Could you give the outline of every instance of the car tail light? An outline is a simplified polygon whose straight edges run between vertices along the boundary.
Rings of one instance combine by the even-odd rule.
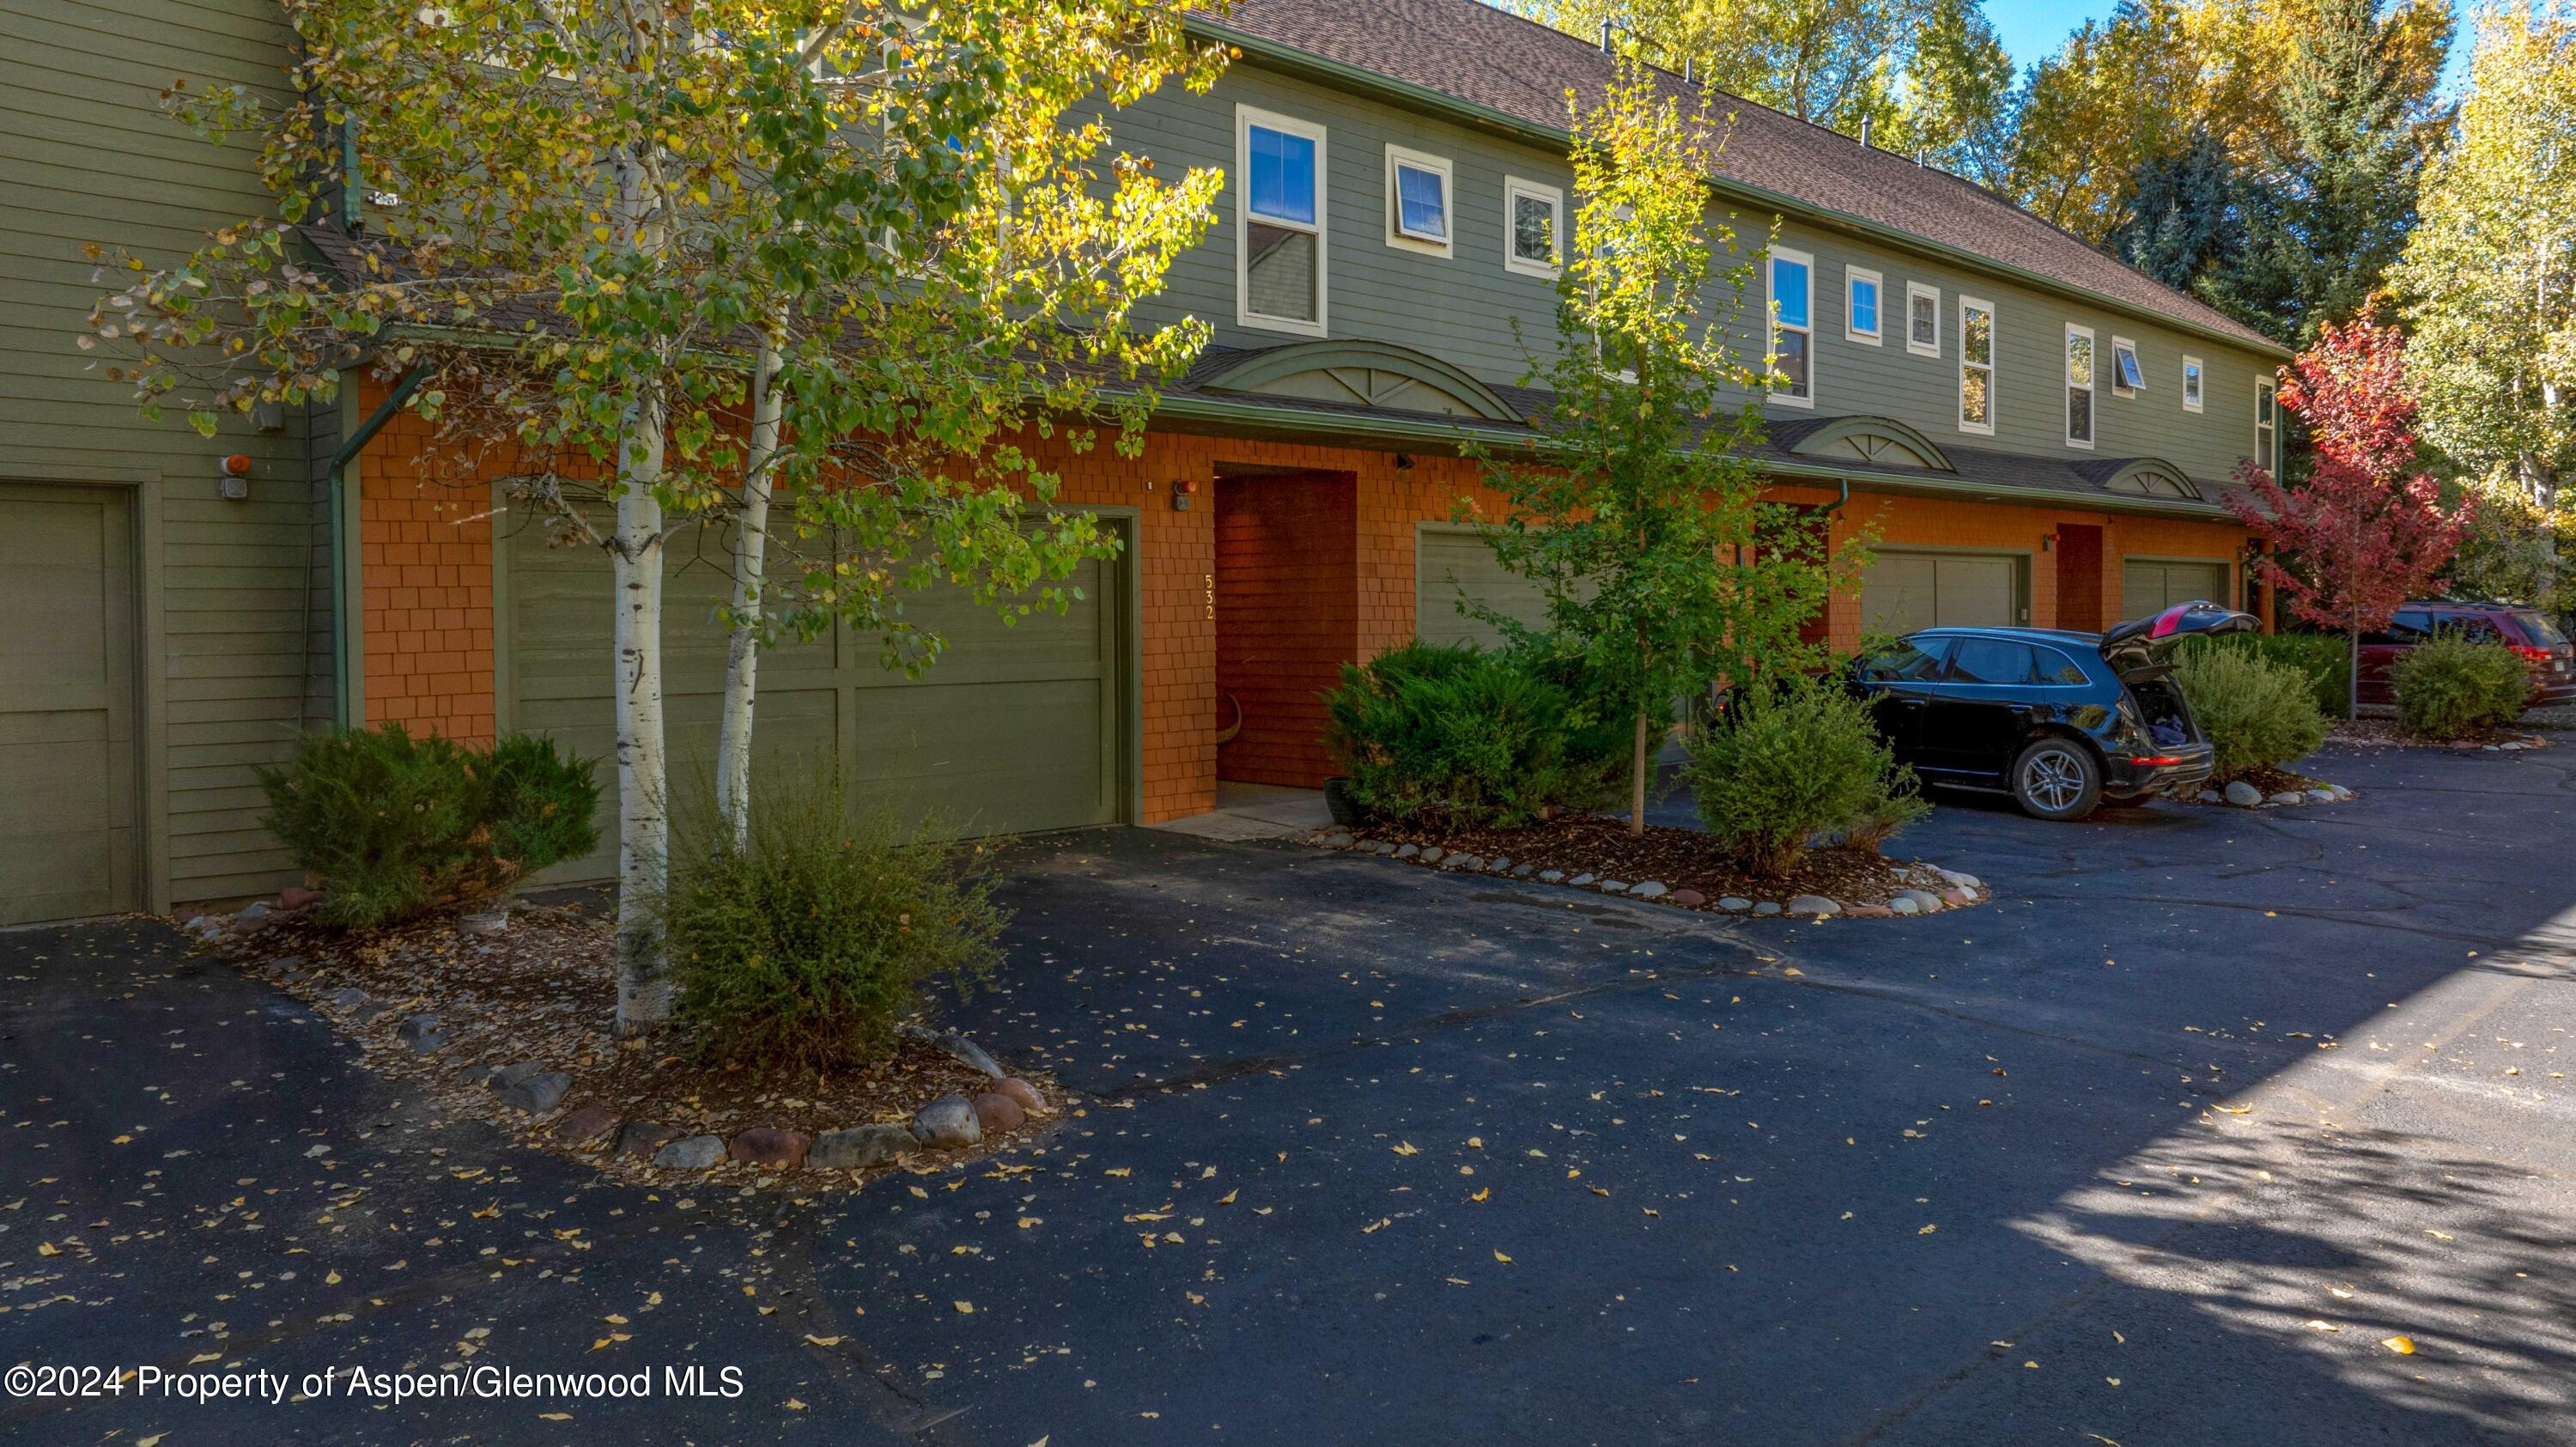
[[[2127,761],[2134,766],[2167,766],[2179,764],[2185,760],[2180,756],[2135,756]]]
[[[2534,664],[2544,664],[2550,661],[2554,655],[2554,649],[2527,645],[2512,645],[2515,652],[2521,656],[2526,662]]]

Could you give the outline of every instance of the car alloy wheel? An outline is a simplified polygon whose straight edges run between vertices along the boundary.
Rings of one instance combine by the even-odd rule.
[[[2026,811],[2038,817],[2061,820],[2079,818],[2092,811],[2099,798],[2099,770],[2081,745],[2057,739],[2042,739],[2025,749],[2015,764],[2012,782],[2014,795]]]

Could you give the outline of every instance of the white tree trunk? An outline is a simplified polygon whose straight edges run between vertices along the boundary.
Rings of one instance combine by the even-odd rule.
[[[655,493],[663,463],[664,413],[658,390],[648,387],[628,443],[611,552],[614,560],[615,740],[619,789],[619,881],[617,932],[617,1029],[622,1036],[647,1032],[668,1020],[671,1000],[667,956],[656,912],[668,878],[668,800],[662,670],[663,513]]]
[[[765,553],[765,531],[783,406],[775,385],[781,361],[773,341],[764,336],[755,362],[751,439],[734,551],[733,614],[721,713],[716,782],[716,803],[736,851],[748,849],[751,751],[758,656],[757,643]]]

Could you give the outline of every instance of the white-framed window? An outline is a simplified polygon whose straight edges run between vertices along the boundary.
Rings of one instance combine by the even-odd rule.
[[[1909,282],[1907,286],[1907,350],[1916,355],[1938,357],[1940,350],[1941,293],[1938,288],[1918,282]]]
[[[1313,336],[1326,335],[1327,248],[1325,195],[1326,133],[1323,126],[1246,106],[1237,106],[1239,200],[1238,211],[1238,323],[1247,327]]]
[[[1506,270],[1553,278],[1561,267],[1564,208],[1563,190],[1555,186],[1507,176],[1505,186],[1504,238]]]
[[[1995,431],[1995,337],[1996,315],[1992,303],[1963,295],[1959,300],[1960,324],[1960,429],[1964,432],[1992,435]]]
[[[2182,357],[2182,407],[2189,412],[2198,413],[2204,410],[2204,380],[2203,365],[2200,358],[2187,354]]]
[[[2113,351],[2112,380],[2113,391],[2116,396],[2133,397],[2147,387],[2136,345],[2131,339],[2115,336],[2112,340]]]
[[[2065,439],[2068,446],[2090,449],[2095,443],[2095,338],[2091,329],[2069,324],[2065,328]]]
[[[1452,166],[1450,160],[1389,144],[1386,148],[1386,184],[1387,238],[1389,245],[1447,257],[1452,255]]]
[[[1882,307],[1883,287],[1881,274],[1875,270],[1846,266],[1846,335],[1849,340],[1876,347],[1882,343]]]
[[[2276,382],[2272,377],[2261,377],[2256,380],[2255,405],[2255,445],[2254,460],[2257,465],[2277,478],[2279,472]]]
[[[1776,246],[1771,249],[1767,271],[1769,309],[1772,317],[1770,368],[1774,375],[1769,400],[1798,407],[1814,406],[1812,327],[1813,297],[1813,257],[1806,252]]]

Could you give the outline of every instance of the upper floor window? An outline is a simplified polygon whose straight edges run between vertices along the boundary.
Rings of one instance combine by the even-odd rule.
[[[1560,188],[1507,176],[1505,190],[1505,263],[1508,270],[1553,277],[1559,269],[1561,253],[1559,249],[1564,205],[1563,194]]]
[[[2182,358],[2182,404],[2185,410],[2196,413],[2203,411],[2203,368],[2201,360],[2196,356],[2186,355]]]
[[[2112,382],[2115,396],[2133,396],[2146,387],[2135,343],[2129,339],[2115,336],[2113,340],[2113,369]]]
[[[2094,445],[2095,343],[2092,330],[2069,324],[2065,331],[2066,442],[2070,446],[2088,449]]]
[[[1877,271],[1856,267],[1846,267],[1846,330],[1848,339],[1872,346],[1881,345],[1881,311],[1882,279]]]
[[[1907,288],[1908,318],[1907,347],[1912,354],[1938,357],[1940,349],[1940,294],[1939,289],[1910,281]]]
[[[1390,243],[1447,256],[1452,253],[1450,218],[1451,166],[1449,160],[1389,145],[1387,149],[1387,207]]]
[[[1321,126],[1247,107],[1238,107],[1238,175],[1244,178],[1238,240],[1238,320],[1242,325],[1321,336],[1326,329],[1326,220],[1321,189],[1325,166],[1325,131]]]
[[[1991,435],[1995,430],[1995,372],[1994,353],[1995,313],[1991,303],[1964,296],[1960,299],[1960,430]]]
[[[2255,399],[2255,443],[2254,460],[2257,466],[2277,477],[2279,472],[2276,384],[2273,378],[2265,377],[2257,379]]]
[[[1805,252],[1773,247],[1769,267],[1769,298],[1772,315],[1771,369],[1776,374],[1770,399],[1796,406],[1812,406],[1812,257]]]

